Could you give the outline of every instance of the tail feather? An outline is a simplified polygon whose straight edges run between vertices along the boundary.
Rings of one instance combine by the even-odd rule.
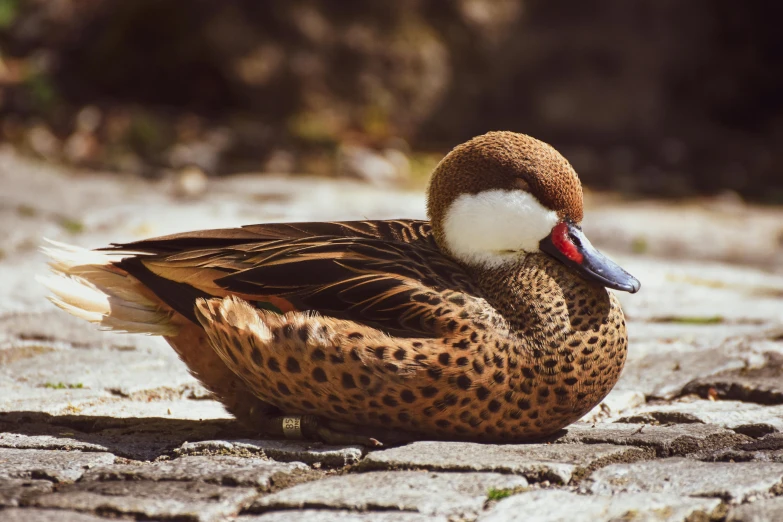
[[[49,258],[53,274],[38,280],[54,294],[48,298],[57,306],[75,316],[100,325],[104,329],[129,332],[171,336],[177,334],[177,327],[171,323],[172,313],[164,309],[140,291],[138,282],[113,264],[111,257],[105,254],[48,240],[51,246],[41,249]]]

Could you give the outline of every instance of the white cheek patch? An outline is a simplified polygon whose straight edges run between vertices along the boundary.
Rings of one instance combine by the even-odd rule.
[[[452,203],[445,216],[444,225],[445,240],[451,253],[464,262],[472,265],[497,266],[517,260],[526,253],[539,251],[539,242],[551,233],[552,228],[559,222],[557,213],[542,206],[535,197],[529,193],[521,190],[488,190],[473,195],[464,193]]]

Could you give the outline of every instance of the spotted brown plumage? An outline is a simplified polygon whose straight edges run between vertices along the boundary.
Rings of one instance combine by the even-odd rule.
[[[627,338],[622,310],[608,287],[635,292],[639,282],[594,250],[578,227],[582,216],[581,184],[572,168],[554,149],[527,136],[510,133],[490,133],[456,148],[438,165],[429,188],[428,211],[432,221],[405,220],[253,225],[236,229],[199,231],[116,245],[104,250],[107,262],[83,264],[52,251],[53,267],[66,278],[83,281],[108,298],[109,307],[86,311],[64,286],[52,285],[56,303],[73,313],[117,329],[140,331],[151,322],[178,352],[190,369],[242,422],[258,426],[280,415],[311,415],[346,430],[368,431],[381,439],[389,428],[417,437],[502,441],[528,440],[550,434],[584,415],[613,388],[625,361]]]

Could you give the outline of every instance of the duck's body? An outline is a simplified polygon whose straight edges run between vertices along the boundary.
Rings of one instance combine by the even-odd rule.
[[[281,415],[313,415],[348,428],[380,435],[391,428],[422,437],[515,441],[545,436],[578,419],[599,402],[615,384],[624,363],[627,340],[622,310],[604,285],[607,281],[634,292],[639,283],[629,283],[609,264],[585,268],[591,262],[612,263],[593,251],[571,219],[581,220],[581,188],[578,184],[578,208],[574,208],[576,174],[561,164],[549,180],[565,179],[569,184],[534,194],[541,174],[503,185],[504,175],[476,188],[444,186],[444,178],[458,168],[468,181],[476,179],[475,163],[460,161],[459,147],[441,164],[430,189],[430,222],[412,220],[258,225],[236,229],[194,232],[115,246],[106,254],[73,250],[50,251],[54,268],[64,276],[51,283],[58,306],[109,328],[163,334],[193,372],[241,421],[254,426]],[[486,216],[489,203],[507,220],[517,212],[533,229],[519,232],[508,247],[493,227],[503,222]],[[499,153],[478,163],[491,171],[503,168],[504,141]],[[555,256],[528,245],[539,229],[552,230],[540,247]],[[525,136],[494,132],[494,138],[523,139],[524,144],[541,144]],[[458,232],[473,227],[482,231],[473,242]],[[563,210],[553,208],[558,197],[565,202]],[[586,272],[600,279],[604,284],[585,279]],[[85,288],[104,296],[88,298]],[[113,250],[124,258],[109,258]]]

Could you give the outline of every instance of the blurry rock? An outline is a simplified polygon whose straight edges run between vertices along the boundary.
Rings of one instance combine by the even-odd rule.
[[[491,2],[483,0],[462,0],[457,3],[459,11],[464,21],[469,25],[481,31],[487,39],[494,40],[492,44],[506,36],[504,33],[516,23],[523,14],[524,10],[523,3],[516,0],[495,0]]]
[[[291,152],[283,150],[275,150],[270,154],[263,167],[263,172],[274,173],[280,173],[285,174],[293,172],[296,165],[296,161],[293,154]]]
[[[197,166],[191,165],[180,170],[175,174],[172,187],[172,193],[175,197],[183,199],[196,199],[202,197],[206,192],[208,184],[208,178],[205,172]]]
[[[326,177],[335,175],[335,168],[339,168],[339,160],[335,166],[334,155],[330,153],[322,151],[315,151],[298,156],[297,166],[297,170],[301,172],[316,176],[322,176]]]
[[[105,120],[104,133],[106,141],[111,144],[115,144],[123,140],[128,133],[131,125],[131,116],[129,111],[124,109],[114,109],[109,111],[108,110]]]
[[[410,162],[404,153],[395,149],[387,149],[381,152],[357,145],[348,145],[344,144],[338,149],[337,166],[338,173],[342,176],[362,179],[376,185],[393,185],[401,183],[408,178],[410,171]]]
[[[178,118],[175,127],[175,131],[177,135],[177,142],[182,143],[189,143],[198,140],[204,131],[204,122],[202,118],[195,114],[187,113]]]
[[[241,78],[244,83],[255,86],[262,86],[268,83],[272,77],[280,71],[284,61],[285,55],[283,50],[280,46],[270,45],[261,45],[248,54],[238,59],[235,67],[237,75]]]
[[[9,68],[6,64],[6,62],[1,56],[0,58],[0,80],[6,81],[9,75]]]
[[[299,5],[292,8],[293,22],[296,27],[307,39],[316,44],[322,45],[327,43],[333,33],[329,21],[315,6],[309,5]]]
[[[95,133],[99,126],[102,120],[102,113],[96,106],[88,106],[79,111],[76,117],[76,131],[82,133]]]
[[[124,152],[111,157],[109,164],[110,168],[114,169],[120,172],[141,175],[145,175],[147,171],[147,168],[145,164],[138,155],[128,152]]]
[[[174,168],[179,169],[191,166],[197,167],[203,171],[210,173],[215,173],[218,169],[221,156],[230,145],[232,141],[231,136],[229,131],[225,129],[217,129],[210,132],[202,139],[188,143],[179,143],[171,148],[168,155],[170,165]]]
[[[94,106],[87,106],[80,110],[76,115],[74,121],[75,130],[65,141],[62,152],[64,156],[70,163],[78,165],[85,165],[94,164],[98,158],[101,147],[96,133],[98,130],[103,118],[100,109]]]
[[[64,156],[69,162],[80,165],[88,163],[95,158],[99,147],[96,137],[92,132],[86,131],[77,131],[70,136],[66,141],[63,150]]]
[[[409,143],[403,138],[398,136],[395,136],[385,141],[384,147],[387,149],[394,149],[403,153],[407,156],[412,153],[412,149]]]
[[[715,211],[727,213],[737,213],[745,211],[746,206],[745,202],[740,194],[731,190],[724,190],[710,199],[707,204],[708,208]]]
[[[10,142],[19,142],[24,140],[25,136],[25,129],[22,120],[17,115],[9,114],[4,117],[0,123],[0,136],[4,140]]]
[[[388,148],[383,150],[383,157],[396,168],[398,181],[404,181],[409,179],[411,171],[411,163],[407,154],[399,149],[393,148]]]
[[[48,160],[56,159],[59,155],[61,150],[61,142],[51,131],[46,125],[35,125],[28,131],[27,138],[28,146],[37,154]]]

